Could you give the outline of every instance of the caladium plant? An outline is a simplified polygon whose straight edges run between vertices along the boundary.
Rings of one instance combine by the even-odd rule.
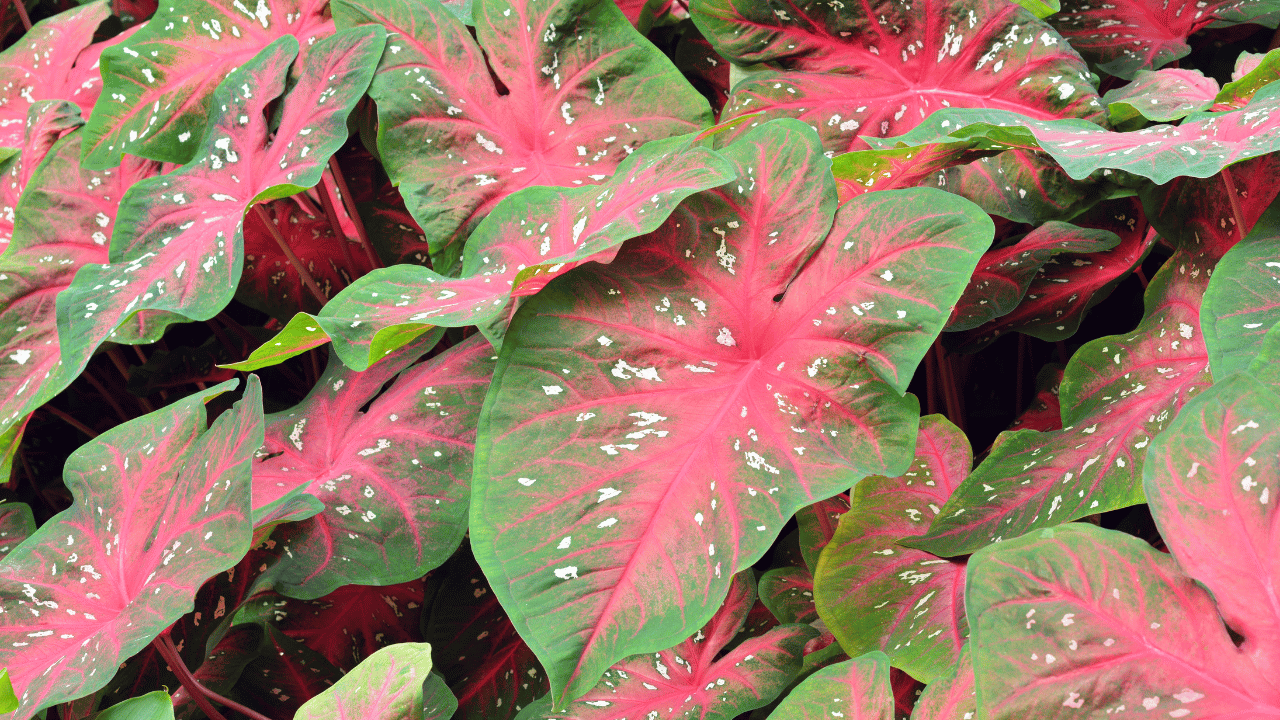
[[[1059,2],[964,0],[868,5],[808,0],[285,0],[12,2],[0,14],[0,381],[0,715],[18,720],[305,718],[703,718],[1280,718],[1280,608],[1274,596],[1280,405],[1280,65],[1274,0]]]

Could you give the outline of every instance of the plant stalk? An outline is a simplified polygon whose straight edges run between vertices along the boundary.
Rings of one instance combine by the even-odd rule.
[[[116,413],[121,422],[128,422],[131,418],[117,402],[114,396],[106,390],[105,386],[98,380],[87,367],[86,370],[82,373],[82,377],[102,396],[104,400]]]
[[[336,158],[332,156],[329,161],[330,174],[350,218],[356,229],[357,234],[372,268],[376,269],[383,267],[383,265],[371,246],[367,232],[355,205],[354,199],[351,194]]]
[[[328,220],[348,267],[354,272],[356,268],[355,262],[348,246],[348,240],[343,229],[331,196],[327,187],[322,186],[317,189],[324,215]]]
[[[214,707],[205,693],[205,689],[186,666],[166,629],[165,631],[152,641],[152,645],[162,657],[196,704],[205,714],[209,720],[227,720],[224,716]]]
[[[1229,168],[1224,167],[1221,172],[1224,185],[1227,192],[1237,231],[1240,239],[1243,240],[1246,234],[1245,221],[1240,206],[1236,188],[1232,177]]]
[[[23,3],[22,0],[12,0],[13,5],[26,32],[32,29],[32,23]]]
[[[286,242],[277,225],[268,217],[261,204],[253,206],[253,211],[266,227],[281,250],[299,275],[303,283],[323,307],[327,302],[327,298],[315,280]]]
[[[51,405],[45,405],[44,409],[56,417],[57,417],[86,435],[91,439],[96,438],[98,434],[86,425],[65,412]]]

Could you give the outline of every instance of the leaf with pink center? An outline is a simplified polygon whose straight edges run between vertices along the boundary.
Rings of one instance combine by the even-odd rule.
[[[849,508],[849,496],[843,493],[817,502],[800,509],[795,516],[797,522],[800,548],[805,565],[811,572],[816,569],[820,552],[829,543],[835,532],[840,518]]]
[[[105,2],[93,2],[61,13],[38,23],[19,41],[0,53],[0,87],[5,88],[0,95],[0,147],[22,149],[27,132],[26,123],[30,108],[41,100],[58,100],[76,103],[87,115],[96,100],[99,87],[92,66],[96,65],[96,54],[102,50],[87,51],[99,26],[111,13]]]
[[[461,243],[503,197],[533,185],[571,186],[598,183],[611,175],[620,162],[646,142],[696,131],[712,123],[708,104],[664,56],[637,32],[611,0],[569,0],[544,4],[523,0],[479,0],[475,6],[475,35],[439,5],[425,1],[341,0],[332,6],[339,27],[376,23],[394,34],[370,89],[379,113],[378,147],[385,167],[432,246],[433,266],[449,275],[461,251]]]
[[[716,0],[693,5],[693,20],[720,54],[738,65],[773,63],[777,68],[754,73],[736,85],[722,118],[763,111],[760,122],[777,117],[796,117],[818,128],[825,149],[839,153],[867,147],[858,138],[866,136],[888,137],[905,133],[933,111],[948,107],[999,108],[1042,119],[1096,116],[1102,109],[1083,62],[1052,28],[1015,4],[993,0],[953,0],[914,6],[874,6],[762,0]]]
[[[258,655],[245,667],[234,688],[236,696],[248,706],[259,709],[270,717],[292,718],[306,701],[321,694],[343,677],[342,672],[318,653],[286,635],[271,623],[259,622],[263,633]],[[218,648],[226,648],[229,641],[238,640],[233,633]]]
[[[1036,394],[1029,405],[1009,426],[1009,430],[1024,429],[1044,432],[1062,429],[1059,393],[1063,375],[1064,366],[1054,363],[1044,366],[1036,376]]]
[[[295,716],[299,720],[427,720],[422,716],[423,684],[429,680],[432,665],[431,646],[425,643],[401,643],[380,649],[325,691],[309,700],[299,708]]]
[[[696,717],[706,720],[731,720],[746,712],[768,704],[794,680],[801,670],[804,644],[817,634],[810,626],[794,624],[781,625],[723,652],[743,626],[756,597],[751,580],[739,575],[734,581],[721,608],[695,635],[662,652],[639,654],[621,661],[606,671],[599,684],[558,713],[545,706],[521,716],[521,720],[532,718],[587,720],[616,720],[645,717]]]
[[[1093,514],[1144,502],[1140,480],[1147,447],[1192,396],[1211,385],[1208,357],[1200,327],[1199,306],[1210,273],[1181,251],[1168,260],[1147,288],[1145,317],[1133,332],[1094,339],[1077,350],[1067,365],[1060,391],[1064,429],[1047,433],[1024,429],[1000,434],[985,460],[960,484],[922,537],[912,538],[905,544],[943,556],[967,555],[991,543]]]
[[[1252,664],[1248,655],[1234,645],[1210,594],[1182,570],[1176,560],[1132,536],[1082,523],[1042,530],[983,549],[971,558],[966,598],[972,631],[971,649],[978,695],[989,717],[1069,718],[1074,717],[1280,718],[1280,697],[1273,678]]]
[[[281,104],[279,125],[268,145],[269,126],[263,110],[284,91],[286,77],[299,48],[293,36],[284,36],[226,78],[214,94],[213,104],[222,109],[200,141],[200,158],[167,175],[136,183],[125,196],[110,244],[110,265],[86,265],[58,301],[59,336],[64,356],[82,352],[115,333],[116,341],[143,342],[156,338],[168,324],[183,318],[204,320],[215,316],[232,298],[243,271],[242,232],[244,212],[256,201],[290,195],[317,183],[328,158],[347,138],[346,116],[364,92],[385,39],[379,29],[342,31],[311,46],[297,71],[303,79],[291,88]],[[153,315],[150,322],[135,331],[122,332],[116,327],[139,311]]]
[[[1120,244],[1120,238],[1111,231],[1080,227],[1059,221],[1049,221],[1035,228],[1017,243],[986,251],[948,323],[946,331],[969,330],[1012,312],[1020,303],[1032,282],[1051,258],[1062,253],[1090,253],[1110,250]]]
[[[813,577],[806,568],[786,567],[767,571],[760,578],[758,588],[760,599],[780,623],[811,623],[819,618],[814,605],[814,588]]]
[[[1053,343],[1073,336],[1089,311],[1108,296],[1146,257],[1155,243],[1155,236],[1146,232],[1141,205],[1132,197],[1103,202],[1076,221],[1088,233],[1103,231],[1119,236],[1120,244],[1107,251],[1054,257],[1045,261],[1031,281],[1017,307],[994,320],[969,330],[943,337],[950,347],[963,352],[975,352],[1013,330]]]
[[[1219,89],[1216,81],[1195,70],[1167,68],[1157,71],[1139,70],[1128,85],[1107,92],[1103,98],[1112,125],[1116,127],[1141,127],[1145,121],[1166,122],[1179,120],[1192,113],[1208,109],[1214,104]]]
[[[967,164],[1000,151],[974,149],[968,142],[952,143],[938,143],[924,146],[850,151],[833,157],[833,170],[842,201],[863,193],[879,190],[913,187],[930,184],[939,173],[955,166]]]
[[[234,70],[250,65],[258,54],[284,37],[295,37],[294,47],[308,47],[333,31],[332,21],[325,17],[325,0],[263,0],[251,9],[241,0],[167,0],[152,19],[129,38],[101,53],[102,93],[87,127],[83,158],[86,166],[101,170],[119,164],[122,152],[181,165],[210,151],[202,142],[207,120],[218,122],[228,98],[217,98],[217,89]],[[273,98],[278,92],[266,92],[272,82],[267,75],[249,80]],[[235,150],[247,155],[249,150],[237,144]]]
[[[32,176],[58,140],[82,124],[80,113],[74,104],[64,101],[39,101],[28,108],[24,123],[24,133],[18,154],[0,161],[0,224],[0,250],[5,249],[12,240],[16,208]]]
[[[120,199],[131,185],[157,173],[159,164],[129,158],[118,168],[99,172],[81,168],[78,159],[83,132],[77,130],[53,144],[72,105],[40,103],[33,107],[33,124],[26,142],[28,148],[17,161],[24,165],[42,144],[53,143],[38,169],[30,168],[29,182],[8,178],[25,189],[14,213],[13,238],[0,262],[0,378],[10,390],[0,400],[0,429],[15,428],[29,413],[65,389],[88,362],[90,347],[63,354],[57,334],[55,297],[71,285],[74,275],[81,267],[107,261],[107,239],[115,223]]]
[[[897,478],[871,477],[855,486],[852,508],[844,515],[832,541],[823,552],[814,581],[817,612],[848,654],[855,656],[875,650],[886,652],[893,664],[921,681],[930,682],[954,662],[969,632],[962,601],[965,577],[965,562],[949,561],[916,549],[899,546],[896,540],[922,532],[968,473],[973,457],[966,436],[940,415],[922,417],[913,466]]]
[[[467,529],[467,501],[476,421],[493,370],[493,350],[482,337],[474,337],[412,368],[408,367],[435,344],[438,332],[409,345],[365,372],[350,371],[335,356],[311,393],[298,407],[268,417],[265,443],[254,466],[254,514],[270,516],[276,501],[300,487],[321,500],[327,509],[315,517],[281,527],[274,538],[289,547],[276,586],[290,596],[311,600],[347,584],[383,585],[408,581],[443,563],[457,547]]]
[[[1220,111],[1240,108],[1246,106],[1258,90],[1275,81],[1280,79],[1280,52],[1271,49],[1266,55],[1244,52],[1237,58],[1236,65],[1231,77],[1231,82],[1226,83],[1217,95],[1211,110]]]
[[[1259,351],[1264,336],[1280,319],[1280,260],[1276,252],[1276,243],[1280,230],[1277,213],[1273,212],[1270,217],[1264,215],[1247,237],[1227,252],[1217,264],[1205,292],[1201,321],[1214,378],[1225,378],[1234,372],[1245,370]]]
[[[958,661],[927,685],[918,698],[912,712],[911,720],[973,720],[977,715],[977,702],[972,661],[968,643],[960,651]]]
[[[586,691],[619,658],[679,641],[713,614],[736,572],[761,558],[795,510],[846,489],[867,474],[898,474],[909,464],[918,415],[917,400],[902,393],[994,232],[989,217],[965,200],[926,188],[867,194],[836,210],[833,182],[812,130],[791,120],[756,129],[722,152],[750,182],[734,183],[693,196],[655,233],[624,248],[612,264],[587,266],[556,280],[521,308],[507,336],[480,424],[471,519],[472,548],[516,626],[546,666],[555,696],[566,701]]]
[[[36,529],[36,524],[30,507],[24,503],[18,502],[5,502],[0,505],[0,559],[34,533]]]
[[[115,427],[75,451],[65,465],[64,481],[76,499],[71,507],[50,520],[0,562],[0,590],[6,612],[0,615],[0,666],[8,667],[22,702],[14,720],[25,720],[42,708],[87,694],[107,685],[120,663],[137,652],[193,607],[192,599],[205,579],[238,562],[250,547],[249,458],[263,438],[258,380],[250,378],[244,399],[205,430],[204,401],[233,387],[225,384],[182,400],[162,410]]]
[[[587,261],[609,262],[623,241],[656,230],[681,201],[699,191],[725,184],[737,177],[731,165],[713,151],[692,145],[688,136],[649,143],[618,166],[616,174],[600,186],[577,188],[541,187],[524,189],[497,205],[469,238],[462,259],[461,277],[451,278],[419,265],[399,265],[370,272],[339,293],[316,315],[299,315],[275,338],[234,368],[254,370],[332,339],[337,356],[353,369],[362,370],[399,345],[434,326],[452,327],[498,323],[511,312],[511,298],[535,294],[553,278]]]
[[[1194,33],[1215,23],[1267,22],[1267,16],[1280,10],[1280,6],[1270,0],[1173,0],[1157,3],[1146,0],[1112,0],[1106,3],[1092,3],[1087,0],[1063,0],[1060,12],[1047,19],[1083,57],[1105,72],[1126,79],[1132,79],[1139,70],[1159,68],[1192,52],[1187,40]]]
[[[1144,474],[1144,488],[1161,535],[1183,570],[1212,592],[1226,625],[1244,637],[1239,649],[1250,657],[1260,676],[1275,679],[1280,668],[1280,650],[1274,642],[1280,634],[1280,602],[1273,588],[1280,573],[1280,535],[1277,531],[1277,500],[1280,490],[1280,398],[1273,389],[1244,373],[1226,377],[1182,411],[1168,430],[1154,443]],[[1280,711],[1280,683],[1271,682],[1271,700]]]
[[[895,705],[889,677],[890,673],[888,658],[881,652],[872,652],[822,669],[807,678],[791,691],[769,716],[769,720],[817,720],[821,718],[849,718],[857,720],[893,720]]]

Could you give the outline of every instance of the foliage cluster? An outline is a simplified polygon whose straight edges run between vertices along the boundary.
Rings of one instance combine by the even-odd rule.
[[[95,0],[8,1],[0,13],[0,476],[0,708],[17,720],[228,718],[914,718],[1280,718],[1280,134],[1280,0],[693,0]]]

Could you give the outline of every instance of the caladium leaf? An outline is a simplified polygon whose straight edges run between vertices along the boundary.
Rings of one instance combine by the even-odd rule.
[[[1273,717],[1280,713],[1275,686],[1233,643],[1208,593],[1181,570],[1175,560],[1134,537],[1080,522],[1052,529],[1045,529],[984,549],[972,556],[965,600],[973,633],[971,648],[979,698],[989,717],[1068,717],[1069,710],[1080,716],[1143,717],[1176,713],[1178,717]]]
[[[911,715],[912,720],[972,720],[977,716],[977,704],[973,666],[968,643],[962,649],[956,663],[944,673],[930,682],[919,696]]]
[[[669,62],[634,29],[611,0],[570,0],[536,5],[528,0],[480,0],[475,7],[475,40],[465,26],[432,1],[341,0],[332,6],[339,27],[373,23],[395,34],[370,90],[379,114],[378,149],[386,169],[432,246],[433,266],[448,274],[459,256],[461,241],[504,196],[533,185],[571,186],[597,183],[610,175],[621,160],[648,141],[691,132],[711,124],[710,107]]]
[[[1103,252],[1051,258],[1040,268],[1017,307],[1003,316],[965,332],[943,336],[949,347],[962,352],[975,352],[1008,332],[1016,331],[1051,342],[1063,340],[1075,334],[1087,313],[1100,302],[1140,264],[1154,246],[1155,236],[1146,232],[1141,206],[1133,197],[1104,202],[1075,223],[1090,229],[1107,231],[1120,237],[1120,245]]]
[[[244,399],[204,431],[204,401],[232,387],[227,383],[187,398],[157,412],[117,426],[75,451],[67,462],[63,478],[76,499],[72,507],[54,517],[0,563],[0,591],[6,610],[0,617],[0,666],[8,667],[22,700],[16,720],[30,718],[38,709],[95,691],[109,681],[119,663],[139,650],[191,608],[196,590],[206,578],[236,563],[248,550],[251,528],[249,521],[249,457],[262,439],[260,388],[251,376]]]
[[[36,524],[31,509],[27,504],[18,502],[6,502],[0,505],[0,559],[20,544],[36,531]]]
[[[795,515],[798,527],[800,548],[806,566],[811,572],[816,569],[820,552],[833,537],[840,518],[849,508],[849,497],[845,494],[841,494],[817,502],[800,509]]]
[[[15,156],[8,155],[12,150],[0,150],[0,247],[4,250],[13,237],[16,207],[33,174],[59,139],[82,124],[79,112],[74,104],[64,101],[40,101],[31,106],[24,121],[25,131],[20,152]]]
[[[695,23],[721,55],[740,65],[773,62],[782,70],[763,69],[737,84],[721,118],[763,111],[760,122],[777,117],[796,117],[818,128],[825,150],[839,152],[866,148],[858,137],[902,135],[932,112],[945,107],[997,107],[1042,119],[1094,116],[1102,109],[1083,62],[1052,28],[1015,4],[993,0],[955,0],[908,7],[837,5],[811,1],[780,4],[759,0],[716,0],[694,4],[691,12]]]
[[[1143,120],[1165,122],[1179,120],[1194,112],[1207,109],[1214,105],[1219,89],[1216,81],[1195,70],[1169,68],[1156,71],[1139,70],[1128,85],[1107,92],[1103,97],[1112,126],[1124,129],[1135,129],[1143,124]]]
[[[781,624],[800,623],[808,624],[818,619],[818,614],[814,605],[814,591],[813,577],[807,569],[794,567],[770,569],[760,577],[758,589],[761,601]]]
[[[719,186],[737,177],[731,165],[713,151],[691,145],[688,136],[648,144],[618,166],[616,174],[601,186],[577,188],[540,187],[523,189],[498,205],[469,238],[459,278],[449,278],[422,266],[400,265],[371,272],[337,295],[318,315],[299,315],[276,338],[234,368],[258,368],[307,349],[330,337],[336,353],[349,367],[361,371],[400,343],[434,326],[484,325],[509,313],[510,297],[534,294],[551,279],[587,261],[609,262],[623,241],[655,230],[684,198],[705,189]]]
[[[1195,113],[1178,125],[1154,125],[1134,132],[1111,132],[1083,119],[1039,120],[1004,110],[948,109],[934,113],[909,134],[880,143],[922,145],[944,138],[970,138],[976,147],[1044,150],[1074,179],[1083,179],[1099,169],[1121,170],[1149,179],[1160,186],[1179,176],[1210,177],[1232,163],[1280,150],[1280,85],[1273,84],[1260,90],[1245,108],[1221,113]]]
[[[1214,378],[1224,378],[1234,372],[1245,370],[1256,355],[1264,336],[1280,319],[1280,259],[1276,252],[1277,237],[1280,233],[1280,208],[1262,219],[1245,239],[1226,253],[1217,264],[1206,289],[1200,319]]]
[[[0,260],[0,355],[0,381],[9,389],[0,400],[0,429],[14,428],[32,411],[62,391],[89,361],[89,347],[77,352],[63,352],[57,334],[55,297],[70,285],[79,267],[106,261],[108,235],[112,230],[121,198],[131,185],[158,172],[158,163],[129,159],[113,170],[94,171],[81,168],[78,162],[82,134],[77,130],[54,144],[44,162],[30,175],[31,181],[14,213],[13,240]],[[65,103],[33,118],[65,117]],[[31,133],[58,125],[58,121],[33,123]],[[35,138],[29,133],[24,157],[34,149]]]
[[[154,691],[145,695],[129,699],[110,707],[95,715],[95,720],[174,720],[174,706],[170,695],[163,691]]]
[[[1280,570],[1276,555],[1280,540],[1276,532],[1276,499],[1280,492],[1280,395],[1249,375],[1237,373],[1222,380],[1181,412],[1166,432],[1154,443],[1144,474],[1144,487],[1161,535],[1183,570],[1211,591],[1225,623],[1244,638],[1238,647],[1251,658],[1260,676],[1274,679],[1280,666],[1280,651],[1273,640],[1280,632],[1280,606],[1273,589]],[[1272,682],[1271,702],[1280,710],[1280,688]]]
[[[264,632],[261,626],[250,624],[242,624],[231,628],[210,652],[202,656],[200,664],[191,674],[204,686],[222,695],[230,692],[248,665],[257,659],[262,649]],[[202,717],[203,713],[193,700],[185,687],[178,687],[173,694],[172,703],[177,720],[185,720]]]
[[[922,538],[911,539],[908,544],[944,557],[971,553],[988,544],[1092,514],[1144,502],[1140,484],[1143,460],[1151,441],[1191,397],[1212,384],[1198,310],[1209,273],[1181,250],[1166,262],[1147,289],[1145,318],[1132,333],[1098,338],[1079,348],[1067,365],[1060,393],[1064,429],[1045,433],[1025,429],[1001,434],[987,457],[958,487]]]
[[[854,487],[852,508],[843,517],[832,541],[823,552],[814,580],[816,609],[845,651],[854,656],[875,650],[886,652],[895,665],[917,679],[929,683],[955,662],[969,632],[961,600],[965,581],[965,562],[946,561],[923,551],[899,546],[897,539],[922,532],[967,474],[973,460],[966,435],[940,415],[922,417],[913,465],[905,474],[895,478],[867,478]]]
[[[787,695],[779,706],[769,716],[769,720],[808,720],[812,718],[855,718],[859,720],[893,720],[895,716],[893,696],[889,680],[890,669],[888,659],[883,653],[873,652],[822,669],[807,678]]]
[[[1082,0],[1064,0],[1062,10],[1047,20],[1086,58],[1109,74],[1132,80],[1138,70],[1158,68],[1187,55],[1192,50],[1186,41],[1194,32],[1220,21],[1238,23],[1256,21],[1280,10],[1280,5],[1272,0],[1171,0],[1157,5],[1147,0],[1117,0],[1100,4]]]
[[[1049,259],[1060,253],[1087,253],[1108,251],[1122,242],[1117,235],[1107,230],[1078,227],[1069,223],[1050,221],[1038,226],[1016,243],[985,252],[946,327],[947,332],[969,330],[1012,312],[1020,303],[1032,282]]]
[[[456,692],[459,711],[458,720],[507,720],[548,693],[547,676],[534,654],[516,632],[473,557],[466,542],[446,565],[433,572],[442,577],[436,599],[424,624],[423,635],[435,650],[436,669]]]
[[[866,192],[919,186],[925,184],[947,168],[969,163],[1000,151],[976,149],[968,142],[940,142],[924,146],[866,150],[856,150],[833,157],[833,173],[836,179],[841,201]]]
[[[350,372],[335,356],[317,385],[299,407],[267,417],[266,441],[254,466],[254,515],[269,514],[271,505],[300,486],[321,500],[327,509],[313,518],[281,527],[276,537],[290,548],[282,562],[276,587],[292,597],[317,598],[349,583],[378,585],[405,582],[443,563],[457,547],[467,529],[467,500],[476,422],[493,367],[493,351],[482,337],[474,337],[413,368],[404,370],[435,344],[438,332],[404,348],[365,373]],[[385,383],[396,382],[379,395]]]
[[[608,669],[598,685],[579,699],[567,705],[562,712],[542,712],[533,717],[585,720],[605,720],[662,715],[669,717],[698,717],[707,720],[731,720],[744,712],[766,705],[782,692],[800,672],[805,643],[817,634],[811,627],[796,624],[778,626],[761,636],[746,640],[720,657],[721,652],[743,626],[756,595],[751,580],[741,575],[736,577],[721,608],[695,635],[664,651],[633,656]]]
[[[245,704],[265,712],[270,717],[292,718],[304,702],[319,695],[344,677],[342,672],[323,657],[300,642],[287,636],[272,624],[258,623],[264,630],[262,645],[257,656],[244,670],[235,688],[237,694]]]
[[[213,150],[201,141],[208,116],[212,110],[215,123],[224,112],[218,112],[231,98],[217,98],[216,88],[235,70],[251,64],[255,56],[284,37],[292,37],[305,48],[333,31],[333,22],[325,17],[325,0],[264,0],[253,9],[238,0],[176,0],[162,4],[153,19],[127,40],[102,52],[102,94],[86,129],[83,159],[87,167],[104,170],[120,163],[122,152],[181,165]],[[269,92],[271,74],[246,79],[272,99],[279,91]],[[234,151],[250,158],[253,149],[235,143]],[[316,76],[305,72],[300,76],[314,82]],[[261,114],[252,115],[256,124],[262,122]],[[231,195],[238,198],[245,190],[240,189]]]
[[[425,643],[401,643],[378,650],[331,687],[301,705],[294,718],[301,720],[420,720],[422,716],[423,685],[428,679],[432,665],[431,646]]]
[[[658,232],[623,249],[612,265],[591,265],[554,281],[521,309],[507,336],[480,424],[471,519],[472,548],[514,623],[545,665],[557,700],[579,696],[618,658],[677,642],[711,615],[735,572],[760,558],[796,509],[843,490],[868,473],[897,474],[909,464],[919,407],[902,393],[994,231],[988,217],[968,201],[930,189],[868,193],[835,210],[834,184],[811,129],[792,121],[778,121],[756,129],[722,152],[753,180],[694,195]],[[906,209],[924,205],[934,210],[923,218]]]
[[[298,50],[297,40],[287,34],[236,69],[215,91],[212,103],[223,111],[211,122],[200,145],[200,159],[167,175],[134,184],[122,202],[119,222],[111,238],[110,265],[86,265],[58,300],[59,336],[64,356],[92,348],[132,314],[143,310],[155,315],[145,328],[133,333],[117,333],[116,340],[138,342],[154,339],[166,325],[180,318],[210,319],[230,301],[242,273],[242,228],[244,212],[257,200],[289,195],[318,182],[327,158],[347,139],[346,115],[363,94],[385,39],[380,29],[369,28],[342,32],[311,45],[299,70],[301,79],[283,100],[279,125],[268,145],[269,126],[263,111],[284,89],[287,72]]]
[[[1064,366],[1055,363],[1044,366],[1036,377],[1036,393],[1028,408],[1019,415],[1009,426],[1009,430],[1024,429],[1044,432],[1062,429],[1059,393],[1063,375]]]
[[[1272,50],[1264,55],[1245,52],[1237,59],[1236,68],[1232,75],[1232,81],[1224,85],[1215,98],[1212,111],[1221,111],[1240,108],[1246,106],[1258,90],[1276,80],[1280,80],[1280,51]]]

